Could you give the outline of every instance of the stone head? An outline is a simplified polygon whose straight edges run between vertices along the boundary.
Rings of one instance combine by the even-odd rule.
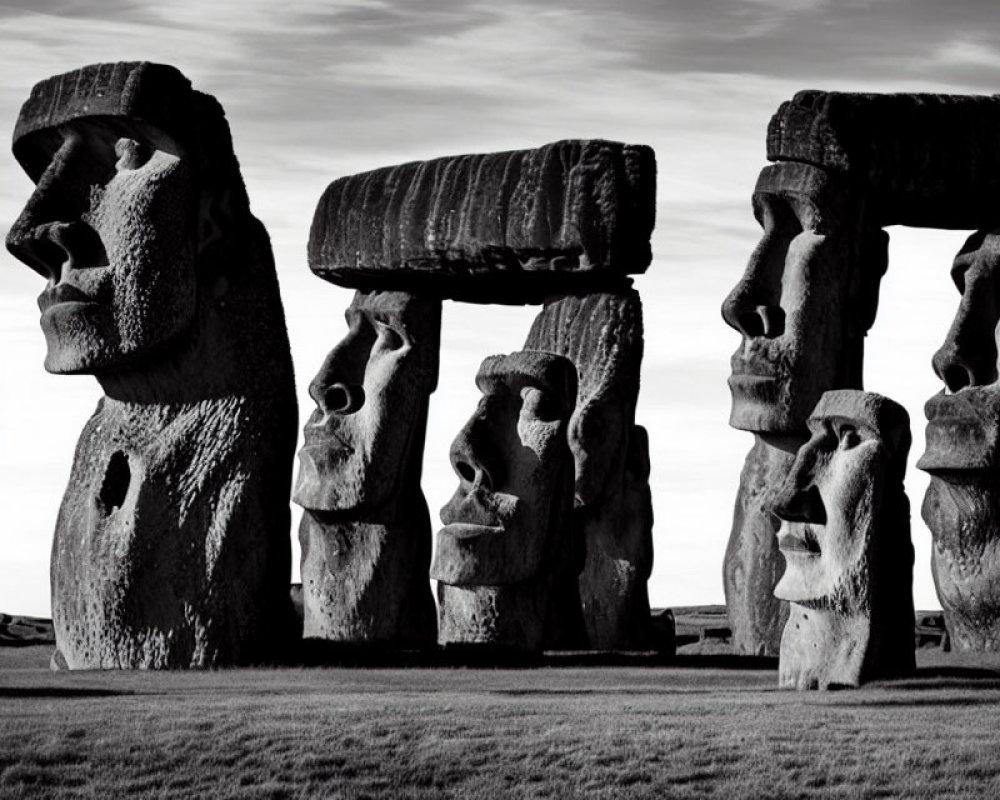
[[[404,292],[358,292],[345,313],[349,331],[327,356],[308,390],[317,406],[304,427],[304,445],[299,454],[300,468],[294,494],[295,502],[310,510],[327,511],[369,510],[385,505],[405,483],[419,488],[420,463],[429,396],[437,386],[441,305],[440,300],[422,299]]]
[[[802,431],[807,417],[825,390],[860,387],[863,337],[875,318],[879,281],[887,266],[887,234],[865,221],[863,210],[841,178],[807,164],[785,162],[766,167],[761,171],[753,196],[753,209],[764,232],[741,278],[721,307],[724,320],[742,335],[742,343],[731,359],[732,373],[729,382],[732,395],[731,425],[741,430],[787,436]]]
[[[439,531],[431,578],[455,586],[502,585],[524,582],[546,571],[558,571],[559,563],[576,564],[578,559],[568,538],[568,520],[561,519],[572,492],[573,462],[566,440],[566,429],[576,398],[576,372],[570,360],[551,353],[525,351],[503,356],[491,356],[483,361],[475,381],[482,393],[477,409],[451,445],[451,463],[461,481],[456,492],[440,513],[445,527]]]
[[[902,407],[881,395],[854,390],[826,391],[807,422],[811,436],[798,452],[789,473],[776,494],[773,510],[781,522],[777,541],[786,561],[786,570],[774,591],[778,598],[812,607],[861,610],[869,604],[869,573],[876,538],[891,538],[894,532],[883,530],[899,509],[891,504],[900,497],[910,439],[908,415]],[[909,552],[898,554],[900,560],[913,557]]]
[[[566,296],[547,306],[534,322],[525,343],[525,349],[557,352],[572,361],[578,372],[578,396],[568,427],[568,439],[575,463],[575,501],[577,506],[589,506],[600,503],[608,494],[618,490],[629,454],[629,448],[643,448],[644,437],[633,435],[636,400],[638,394],[643,346],[642,306],[638,293],[630,289],[622,292]],[[642,463],[649,455],[644,452],[634,459]]]
[[[54,373],[113,373],[153,359],[193,328],[200,295],[226,293],[229,269],[240,265],[246,251],[266,236],[260,226],[248,231],[249,207],[223,111],[214,98],[193,90],[188,80],[173,67],[139,62],[93,65],[39,82],[23,106],[14,131],[13,154],[37,186],[6,238],[9,251],[48,280],[39,300],[42,327],[47,343],[46,369]]]

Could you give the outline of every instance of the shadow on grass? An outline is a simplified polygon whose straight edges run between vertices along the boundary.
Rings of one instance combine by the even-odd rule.
[[[58,687],[53,686],[49,687],[0,687],[0,698],[85,698],[123,696],[132,696],[136,694],[134,691],[90,688]]]

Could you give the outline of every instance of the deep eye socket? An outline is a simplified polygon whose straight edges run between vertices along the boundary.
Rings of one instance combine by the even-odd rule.
[[[138,140],[127,137],[121,137],[116,142],[114,148],[117,159],[115,166],[117,171],[127,171],[139,169],[148,162],[152,155],[152,148]]]
[[[525,386],[520,389],[521,405],[521,416],[532,421],[550,422],[558,419],[560,415],[560,410],[557,403],[550,393],[534,386]]]
[[[405,341],[402,335],[396,330],[387,324],[374,319],[373,324],[378,335],[378,344],[385,349],[392,350],[397,350],[401,348],[405,345]]]
[[[862,437],[854,426],[848,425],[841,425],[837,431],[838,441],[838,448],[842,450],[850,449],[858,445],[862,441]]]

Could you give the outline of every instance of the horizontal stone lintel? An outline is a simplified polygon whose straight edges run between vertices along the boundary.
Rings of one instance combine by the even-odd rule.
[[[518,299],[519,292],[533,295],[606,283],[609,275],[622,276],[644,272],[651,261],[650,238],[655,218],[656,159],[650,147],[597,140],[564,140],[532,150],[448,157],[384,168],[335,180],[319,200],[310,235],[309,266],[317,276],[348,287],[416,290],[424,285],[444,296],[476,302],[541,302],[533,298]],[[487,287],[510,299],[488,299]]]

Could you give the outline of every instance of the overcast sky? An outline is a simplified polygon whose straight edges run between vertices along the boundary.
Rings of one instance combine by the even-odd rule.
[[[120,0],[0,0],[0,123],[9,131],[32,85],[45,77],[98,61],[149,60],[173,64],[226,108],[254,211],[272,235],[297,373],[301,422],[312,408],[305,389],[326,352],[345,331],[342,314],[352,294],[311,276],[305,258],[309,222],[322,189],[336,177],[415,159],[536,146],[559,139],[597,137],[651,145],[657,153],[659,182],[653,265],[635,282],[645,302],[647,343],[638,416],[651,434],[656,558],[650,590],[654,606],[723,602],[721,566],[740,469],[753,437],[728,428],[728,361],[740,338],[720,321],[720,301],[739,277],[760,232],[750,212],[750,193],[765,159],[765,126],[778,104],[800,89],[992,93],[1000,88],[1000,14],[991,3],[890,0],[868,3],[839,0],[632,0],[575,2],[459,3],[442,0],[311,2],[159,0],[148,5]],[[48,561],[52,532],[78,434],[101,394],[93,378],[47,376],[35,300],[44,282],[5,252],[0,253],[0,344],[3,356],[0,431],[0,612],[49,615]],[[923,402],[940,387],[929,365],[958,303],[948,268],[966,233],[894,229],[879,317],[867,341],[866,387],[904,403],[913,421],[914,442],[907,482],[912,507],[917,607],[938,608],[929,571],[929,534],[918,516],[928,477],[911,467],[923,448]],[[434,517],[458,484],[446,457],[451,439],[476,402],[475,370],[485,355],[519,349],[535,312],[529,308],[471,307],[448,303],[442,321],[442,380],[433,398],[423,485]],[[5,147],[0,154],[0,233],[4,234],[33,188]]]

